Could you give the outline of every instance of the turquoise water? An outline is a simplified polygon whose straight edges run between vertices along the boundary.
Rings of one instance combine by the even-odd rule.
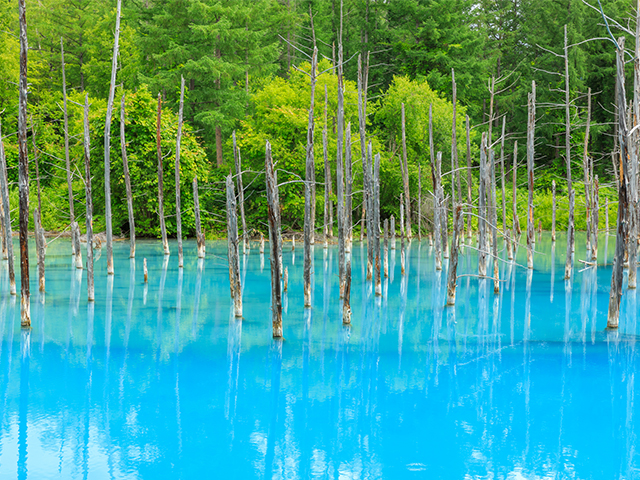
[[[223,478],[507,478],[640,478],[637,449],[635,374],[640,365],[636,351],[637,293],[624,291],[620,331],[605,332],[612,256],[614,241],[601,238],[599,266],[582,271],[578,261],[572,282],[563,281],[565,241],[561,235],[554,252],[547,234],[538,241],[534,272],[506,263],[501,263],[502,293],[494,296],[492,280],[460,277],[456,308],[445,308],[446,272],[436,273],[433,251],[426,242],[412,242],[407,255],[407,275],[400,276],[399,250],[392,253],[391,277],[383,282],[383,298],[376,298],[362,274],[366,252],[358,242],[353,246],[352,327],[342,327],[338,297],[337,250],[315,247],[313,309],[303,310],[301,247],[293,254],[285,244],[284,261],[289,270],[289,291],[283,302],[284,343],[271,339],[269,258],[261,258],[256,247],[241,262],[244,292],[244,320],[232,317],[225,243],[209,241],[206,260],[197,261],[195,243],[186,242],[184,272],[179,271],[176,244],[169,258],[163,258],[160,242],[139,242],[135,263],[128,259],[128,242],[115,244],[115,278],[107,278],[105,255],[96,262],[96,304],[86,301],[86,272],[73,269],[69,243],[58,239],[48,248],[46,301],[37,293],[36,270],[32,269],[32,331],[20,331],[18,299],[9,297],[6,262],[0,263],[0,479]],[[477,254],[468,248],[460,258],[459,273],[477,273]],[[149,284],[143,284],[142,257],[149,261]],[[578,236],[576,258],[584,258],[584,236]],[[525,249],[519,249],[517,263],[526,264]]]

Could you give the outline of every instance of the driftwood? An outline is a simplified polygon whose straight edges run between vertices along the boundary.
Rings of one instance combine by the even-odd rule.
[[[184,92],[185,84],[184,79],[181,75],[181,85],[178,118],[178,125],[176,141],[175,162],[175,184],[176,206],[176,232],[178,247],[178,267],[183,269],[183,255],[182,232],[181,205],[180,176],[180,163],[181,143],[183,120]]]
[[[88,94],[85,94],[84,115],[84,139],[83,143],[84,147],[85,183],[86,209],[87,264],[87,283],[88,301],[93,302],[95,298],[94,289],[94,270],[93,241],[93,211],[91,185],[90,160],[90,142],[89,119],[89,111]]]
[[[19,95],[18,118],[19,189],[19,229],[21,276],[21,326],[29,329],[31,324],[30,309],[29,255],[28,242],[29,202],[29,184],[27,138],[27,92],[28,88],[27,77],[27,55],[28,49],[25,0],[19,0],[20,44],[20,58]]]
[[[629,234],[627,219],[629,203],[628,190],[629,175],[628,160],[627,130],[626,117],[624,113],[626,104],[624,68],[624,37],[620,37],[618,41],[617,58],[617,84],[618,88],[617,107],[619,112],[618,119],[618,138],[620,149],[620,169],[616,175],[619,179],[617,229],[617,233],[608,311],[607,328],[617,329],[619,322],[620,302],[622,291],[624,254],[625,244]]]
[[[230,173],[226,179],[227,234],[228,246],[228,250],[229,272],[232,296],[234,301],[234,316],[238,318],[242,318],[242,289],[240,273],[239,254],[239,245],[237,215],[237,205],[233,179]]]
[[[462,232],[463,222],[462,207],[457,205],[455,216],[456,222],[453,227],[453,233],[451,247],[451,258],[449,263],[449,267],[447,287],[447,305],[455,305],[456,295],[457,275],[458,253],[459,248],[458,245],[458,239]]]
[[[105,122],[104,139],[104,163],[105,185],[105,214],[107,245],[107,271],[109,275],[114,275],[112,226],[111,197],[110,172],[111,167],[110,160],[110,132],[116,82],[116,75],[118,64],[118,59],[121,11],[121,0],[117,0],[117,7],[115,31],[113,55],[112,56],[111,75]]]
[[[133,199],[127,155],[125,133],[125,95],[123,94],[121,101],[120,135],[121,143],[121,151],[123,163],[123,167],[127,199],[128,215],[130,231],[130,258],[135,258],[135,224],[133,206]]]
[[[205,235],[202,231],[201,224],[200,210],[199,203],[199,194],[198,189],[197,176],[195,176],[193,180],[193,194],[194,202],[195,224],[196,234],[197,250],[197,254],[198,258],[204,258],[206,251]]]
[[[311,307],[311,290],[312,258],[311,249],[314,226],[315,222],[313,204],[312,186],[315,182],[314,148],[314,112],[315,92],[317,61],[317,48],[314,48],[311,65],[311,88],[306,151],[305,176],[305,198],[304,221],[304,264],[303,271],[304,293],[304,307]]]
[[[158,212],[160,224],[162,241],[165,256],[170,254],[167,236],[164,213],[163,202],[164,204],[163,179],[163,161],[161,149],[161,127],[162,105],[162,100],[160,92],[158,95],[157,112],[157,121],[156,138],[157,156],[158,166],[157,164],[158,182]]]
[[[271,145],[267,140],[266,144],[265,161],[266,188],[267,192],[269,230],[270,250],[272,306],[272,329],[274,338],[281,338],[283,335],[281,285],[280,279],[281,271],[281,255],[280,216],[279,199],[277,182],[273,167],[271,155]]]
[[[14,262],[12,234],[8,185],[6,159],[4,148],[4,144],[2,140],[1,127],[0,128],[0,187],[2,196],[3,210],[3,227],[5,238],[5,244],[7,249],[8,269],[10,285],[10,295],[16,295],[16,288]]]
[[[527,265],[529,269],[533,269],[533,246],[535,242],[534,233],[533,202],[534,174],[534,153],[535,131],[535,101],[536,97],[535,82],[532,82],[532,90],[528,95],[528,112],[527,135],[527,167],[528,189],[527,230]]]
[[[66,80],[64,53],[63,38],[60,38],[61,52],[62,80],[63,100],[64,139],[66,175],[70,214],[70,224],[72,225],[75,219],[73,191],[72,186],[70,161],[69,146],[68,123],[67,103]],[[72,237],[72,254],[75,254],[75,242]]]

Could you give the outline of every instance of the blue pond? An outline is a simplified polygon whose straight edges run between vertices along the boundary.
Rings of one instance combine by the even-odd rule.
[[[69,242],[56,239],[47,250],[47,298],[38,294],[36,271],[32,266],[32,331],[20,331],[18,299],[9,297],[6,261],[0,264],[0,479],[34,479],[359,478],[527,478],[640,478],[638,467],[635,375],[640,366],[636,350],[638,304],[635,291],[624,291],[620,331],[605,332],[614,240],[601,235],[599,267],[586,269],[576,260],[574,280],[564,282],[565,239],[561,235],[555,248],[545,234],[537,241],[534,272],[506,262],[500,263],[501,293],[494,296],[492,280],[460,277],[456,308],[445,308],[446,270],[437,274],[432,247],[414,240],[407,251],[407,275],[400,275],[400,243],[391,254],[391,276],[383,281],[383,298],[376,298],[363,273],[366,248],[353,244],[352,327],[342,327],[338,296],[337,249],[316,246],[312,310],[302,308],[302,250],[285,245],[284,261],[289,270],[289,291],[283,302],[284,342],[271,339],[269,258],[260,256],[256,245],[241,261],[244,295],[244,320],[232,317],[225,242],[209,242],[206,260],[197,261],[194,243],[186,242],[184,269],[178,269],[177,244],[171,244],[172,255],[164,259],[160,242],[139,242],[135,262],[128,260],[128,242],[115,244],[115,277],[107,278],[105,254],[96,261],[96,304],[86,301],[86,271],[73,269]],[[460,259],[459,274],[477,273],[477,254],[467,247]],[[577,236],[576,259],[585,258],[584,236]],[[143,256],[149,261],[149,284],[143,284]],[[516,262],[526,264],[525,248],[519,248]]]

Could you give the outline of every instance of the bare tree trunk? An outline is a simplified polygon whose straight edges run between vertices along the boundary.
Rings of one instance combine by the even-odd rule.
[[[325,182],[324,205],[324,237],[325,235],[324,247],[328,249],[328,238],[332,237],[333,233],[333,205],[331,199],[332,190],[331,171],[328,155],[328,148],[327,111],[328,99],[327,86],[325,83],[324,119],[323,136],[323,152],[324,164]]]
[[[441,152],[438,152],[436,158],[436,162],[435,166],[436,170],[434,188],[434,217],[435,239],[435,262],[436,270],[442,270],[442,252],[443,248],[442,243],[443,240],[441,231],[442,227],[442,213],[444,192],[441,181]]]
[[[237,218],[237,206],[233,179],[230,173],[226,179],[227,232],[229,271],[231,283],[231,289],[234,302],[234,315],[237,319],[242,317],[242,289],[240,273],[239,254],[239,244]]]
[[[410,196],[409,179],[407,158],[406,143],[405,113],[404,102],[401,106],[401,118],[402,140],[402,157],[403,173],[404,193],[405,203],[406,225],[405,230],[407,234],[407,238],[410,240],[412,236],[411,229],[411,219]]]
[[[457,212],[454,216],[456,222],[453,227],[453,233],[451,247],[451,258],[449,263],[449,267],[447,287],[447,305],[455,305],[456,296],[457,276],[458,252],[458,238],[462,232],[463,222],[462,208],[459,204],[456,208]]]
[[[201,226],[201,222],[199,202],[199,194],[198,189],[197,176],[195,176],[193,182],[194,213],[195,215],[196,240],[197,244],[197,252],[198,258],[204,258],[206,250],[205,237],[202,231]]]
[[[271,156],[271,145],[267,140],[266,144],[265,165],[268,208],[270,250],[272,305],[272,329],[274,338],[282,338],[283,334],[282,317],[282,307],[280,273],[281,252],[280,225],[280,213],[278,189]]]
[[[594,181],[593,195],[592,200],[592,224],[591,234],[592,236],[590,244],[591,244],[591,260],[597,260],[598,244],[599,213],[599,184],[598,177],[596,174]]]
[[[617,77],[618,95],[617,100],[618,114],[618,140],[620,148],[620,158],[621,166],[620,171],[616,173],[619,178],[617,232],[608,313],[607,328],[618,328],[619,319],[620,301],[622,293],[624,255],[625,245],[628,239],[629,234],[627,221],[629,202],[628,191],[629,173],[627,157],[628,153],[628,135],[626,121],[626,116],[624,112],[626,104],[624,68],[624,48],[625,38],[621,36],[618,40],[617,59]]]
[[[421,193],[422,189],[421,174],[421,166],[419,163],[418,168],[418,240],[421,241],[422,221],[422,200]]]
[[[78,222],[74,221],[71,227],[72,231],[72,240],[75,244],[74,248],[75,256],[75,264],[76,268],[81,269],[83,268],[82,259],[80,237],[80,231]]]
[[[609,202],[608,198],[605,198],[605,229],[607,234],[609,234]],[[618,178],[618,171],[616,171],[616,178]]]
[[[147,263],[147,259],[145,258],[143,258],[143,268],[144,282],[145,284],[148,283],[148,274]]]
[[[455,216],[457,212],[455,205],[461,201],[461,186],[460,175],[458,171],[458,160],[457,137],[456,126],[457,128],[457,114],[456,110],[457,106],[457,86],[455,80],[454,69],[451,70],[452,78],[452,106],[453,110],[452,117],[451,167],[452,171],[452,204],[453,208],[452,212],[454,224],[453,227],[455,230]],[[456,183],[457,185],[457,197],[456,194]]]
[[[469,117],[470,116],[466,115],[466,134],[467,156],[467,200],[469,212],[467,216],[467,235],[470,240],[472,233],[471,223],[472,211],[472,188],[471,165],[471,153],[470,130],[470,126]],[[431,114],[431,105],[430,107],[430,116]]]
[[[363,203],[362,220],[367,215],[366,225],[369,227],[368,212],[370,189],[368,186],[368,177],[369,171],[367,167],[368,163],[366,140],[366,123],[368,75],[369,55],[367,54],[366,66],[363,71],[361,54],[358,57],[358,76],[357,80],[358,94],[358,106],[359,128],[361,153],[363,169]],[[365,227],[365,222],[361,223],[361,242],[364,238],[363,234]],[[368,230],[368,235],[371,233]]]
[[[491,174],[491,210],[492,244],[493,268],[494,294],[500,294],[499,277],[498,238],[497,223],[498,219],[497,208],[497,196],[496,192],[497,188],[497,183],[495,179],[495,154],[493,148],[490,152],[490,158],[491,164],[490,168]]]
[[[311,282],[312,266],[311,241],[315,220],[312,205],[313,200],[312,195],[312,185],[315,181],[314,176],[315,167],[314,162],[314,112],[317,58],[317,48],[314,48],[311,65],[310,84],[310,105],[309,109],[306,153],[305,176],[305,199],[304,222],[304,271],[303,275],[304,285],[304,307],[311,307]]]
[[[489,84],[490,94],[490,103],[489,114],[488,131],[487,148],[488,150],[493,148],[492,146],[493,142],[492,137],[492,132],[494,117],[494,109],[495,87],[495,76],[492,76],[490,86]]]
[[[175,183],[176,205],[176,222],[178,250],[178,267],[183,269],[183,255],[182,232],[181,205],[180,174],[180,163],[181,141],[183,121],[184,91],[185,86],[184,77],[181,76],[181,85],[178,118],[178,126],[176,142],[175,163]]]
[[[363,180],[366,203],[367,246],[367,255],[366,278],[367,280],[371,280],[373,276],[374,250],[373,237],[373,221],[374,213],[373,190],[373,178],[372,168],[373,162],[371,141],[370,143],[369,141],[366,158],[366,162],[363,166],[364,171]],[[404,225],[403,221],[400,222]]]
[[[352,144],[351,131],[351,125],[350,121],[347,125],[345,140],[345,154],[344,158],[345,162],[345,184],[346,188],[345,193],[345,252],[350,253],[352,249],[352,192],[353,188],[351,146]]]
[[[119,44],[121,8],[121,0],[117,0],[117,7],[115,31],[114,46],[112,58],[112,62],[110,86],[108,97],[104,136],[104,160],[105,182],[105,210],[106,232],[107,254],[107,271],[109,275],[114,275],[113,252],[111,198],[110,171],[110,134],[113,105],[114,101]]]
[[[533,202],[534,174],[534,153],[535,131],[535,122],[536,108],[535,103],[536,97],[535,82],[532,82],[532,90],[528,96],[528,112],[527,145],[527,164],[528,186],[528,202],[527,225],[527,265],[529,269],[533,269],[533,246],[535,242],[534,233]]]
[[[395,250],[396,248],[396,236],[395,221],[395,217],[392,215],[390,219],[391,240],[391,247],[390,245],[391,250]]]
[[[505,151],[505,138],[506,120],[506,116],[503,116],[502,128],[501,141],[501,155],[500,159],[501,175],[501,181],[502,203],[502,219],[503,231],[508,240],[506,218],[506,200],[505,177],[504,159],[505,157],[504,153]]]
[[[73,191],[72,186],[70,161],[69,146],[68,124],[67,103],[66,80],[63,40],[62,36],[60,39],[61,51],[62,79],[63,101],[64,140],[65,152],[66,175],[68,192],[70,215],[70,226],[75,221]],[[72,255],[76,255],[75,246],[76,242],[72,240]]]
[[[40,210],[36,209],[34,212],[34,221],[36,244],[38,264],[39,292],[45,292],[45,255],[46,241],[43,228],[42,227]]]
[[[156,140],[158,165],[157,169],[158,175],[158,211],[160,223],[162,242],[165,256],[170,254],[164,215],[163,200],[163,161],[161,149],[161,125],[162,105],[162,101],[160,93],[158,95],[157,118]]]
[[[380,163],[380,155],[376,153],[374,161],[374,187],[373,191],[374,197],[374,207],[373,216],[374,222],[373,235],[373,239],[375,254],[375,296],[382,296],[381,275],[380,242],[380,181],[379,177]]]
[[[35,165],[36,173],[36,181],[38,209],[40,221],[42,220],[42,212],[41,191],[39,169],[39,159],[37,146],[36,141],[36,132],[32,121],[32,134],[33,156]],[[34,235],[37,240],[37,229]]]
[[[628,216],[629,226],[628,252],[629,262],[628,285],[628,289],[636,289],[637,283],[638,238],[638,157],[640,154],[638,144],[640,137],[636,130],[628,140],[630,153],[629,160],[630,160],[629,171],[630,177],[628,182],[629,208]],[[639,124],[640,118],[640,57],[640,11],[636,11],[636,31],[634,63],[634,91],[632,125],[633,129]],[[640,0],[638,0],[637,5],[640,8]],[[590,106],[590,96],[589,98],[589,108]]]
[[[514,143],[513,165],[512,176],[512,182],[513,196],[512,200],[513,220],[513,227],[514,231],[517,235],[521,235],[521,229],[519,219],[517,212],[517,162],[518,144],[517,139]]]
[[[486,180],[487,176],[487,158],[488,154],[487,149],[487,136],[484,132],[481,139],[480,160],[479,198],[478,217],[478,234],[479,256],[478,273],[480,277],[486,277],[487,271],[487,261],[488,247],[486,226],[487,212],[487,184]]]
[[[343,154],[344,122],[344,96],[343,73],[343,56],[342,43],[340,42],[338,48],[338,89],[337,122],[337,150],[336,154],[337,166],[338,219],[338,237],[339,259],[339,286],[340,298],[344,298],[346,281],[345,262],[345,216]]]
[[[401,263],[401,275],[405,275],[405,236],[404,232],[401,232],[401,253],[400,257]]]
[[[350,325],[351,321],[350,293],[351,283],[351,261],[352,260],[348,259],[345,268],[345,288],[343,302],[343,325]]]
[[[552,225],[551,238],[552,242],[556,242],[556,210],[557,206],[556,199],[556,184],[555,180],[552,180]]]
[[[130,231],[130,258],[135,258],[135,225],[133,205],[133,200],[131,184],[126,146],[125,129],[125,95],[123,94],[121,101],[121,111],[120,128],[121,148],[127,200],[128,216]]]
[[[247,254],[249,249],[247,229],[244,205],[244,191],[242,173],[242,167],[241,156],[238,146],[237,148],[235,129],[232,133],[233,148],[234,160],[238,193],[238,200],[241,218],[242,229],[243,233],[242,236],[243,250],[243,254]]]
[[[94,289],[94,283],[93,232],[92,217],[93,213],[91,184],[90,161],[90,142],[89,119],[89,111],[88,94],[85,94],[84,117],[84,139],[83,143],[84,147],[85,183],[86,209],[86,226],[87,248],[87,283],[88,301],[93,302],[95,298]]]
[[[569,209],[567,247],[567,253],[565,267],[565,279],[570,279],[572,274],[574,245],[575,241],[574,212],[574,202],[575,196],[572,185],[571,164],[571,154],[570,137],[571,133],[570,114],[569,70],[568,69],[568,46],[567,27],[565,24],[564,29],[564,35],[565,87],[565,142],[567,177],[567,183],[569,199]]]
[[[387,218],[384,221],[384,276],[386,279],[389,275],[389,223]]]
[[[19,0],[20,40],[20,68],[19,91],[18,126],[19,174],[19,222],[21,277],[21,326],[29,329],[31,325],[30,310],[29,256],[28,243],[29,201],[29,184],[27,138],[27,54],[28,50],[25,0]]]
[[[3,227],[5,238],[5,242],[7,249],[8,269],[10,285],[10,295],[16,295],[16,289],[15,276],[12,231],[10,213],[11,209],[10,207],[8,185],[6,160],[1,131],[0,132],[0,187],[2,191],[3,215]]]
[[[583,167],[585,190],[586,218],[587,240],[587,253],[591,250],[590,246],[591,238],[591,216],[592,201],[591,197],[592,187],[592,180],[590,176],[588,149],[590,127],[591,107],[591,90],[589,87],[587,97],[588,104],[587,113],[587,120],[584,143]]]

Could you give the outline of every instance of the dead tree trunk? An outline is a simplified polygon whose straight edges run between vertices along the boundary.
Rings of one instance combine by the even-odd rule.
[[[196,240],[197,244],[197,254],[198,258],[204,258],[206,250],[205,239],[204,233],[202,231],[201,226],[201,222],[199,202],[199,194],[198,189],[197,176],[195,176],[193,182],[194,213],[195,215]]]
[[[46,242],[44,232],[41,221],[41,214],[39,209],[34,210],[34,221],[36,245],[38,262],[39,292],[45,292],[45,252]]]
[[[60,38],[61,50],[62,80],[63,100],[64,141],[65,151],[66,178],[67,182],[70,216],[70,225],[72,225],[75,220],[73,191],[72,186],[70,161],[69,146],[68,123],[67,103],[66,80],[65,63],[64,56],[63,37]],[[75,242],[72,237],[72,255],[76,254],[75,249]]]
[[[585,191],[586,220],[587,238],[587,253],[591,250],[590,246],[591,236],[591,216],[592,200],[591,196],[592,192],[592,179],[590,178],[590,174],[588,150],[589,135],[590,129],[591,105],[591,90],[589,87],[587,97],[587,120],[584,143],[583,164],[584,183]]]
[[[594,184],[592,202],[592,225],[591,234],[592,236],[590,244],[591,244],[591,260],[597,260],[598,244],[599,211],[599,185],[598,176],[596,175],[594,179]]]
[[[519,220],[517,212],[517,164],[518,144],[517,139],[514,143],[513,163],[512,176],[512,200],[513,222],[513,229],[515,233],[519,236],[521,233],[521,229]]]
[[[567,27],[565,24],[564,29],[564,43],[565,79],[565,148],[567,175],[567,184],[569,200],[569,210],[567,240],[567,253],[565,267],[565,279],[570,279],[572,274],[574,244],[575,240],[574,215],[574,200],[575,198],[572,185],[571,164],[571,152],[570,137],[571,133],[570,114],[569,70],[568,69],[568,46]]]
[[[112,60],[110,85],[108,97],[104,136],[104,161],[105,183],[105,212],[106,232],[107,254],[107,271],[109,275],[114,275],[113,252],[111,198],[110,171],[110,132],[116,82],[116,75],[118,64],[119,36],[120,32],[121,0],[117,0],[117,7],[114,44]]]
[[[452,80],[452,107],[453,111],[452,116],[452,131],[451,154],[452,184],[452,212],[454,224],[453,227],[455,230],[455,216],[457,213],[456,204],[461,201],[461,188],[460,175],[458,171],[458,160],[457,137],[457,133],[456,129],[457,125],[457,86],[455,80],[454,68],[451,70]],[[457,196],[456,193],[456,184],[457,186]]]
[[[351,133],[351,125],[350,121],[347,125],[345,139],[345,154],[344,158],[345,164],[345,207],[344,211],[345,215],[345,252],[350,253],[352,249],[352,192],[353,188],[352,169],[352,165],[351,146],[352,142]]]
[[[505,157],[504,153],[505,151],[505,136],[506,120],[506,116],[503,116],[502,128],[501,141],[501,154],[500,158],[501,178],[502,205],[502,221],[503,231],[508,240],[506,218],[506,200],[505,177],[504,159]]]
[[[127,199],[128,215],[130,231],[130,258],[135,258],[135,224],[133,206],[133,200],[131,184],[126,146],[125,131],[125,95],[123,94],[121,101],[121,114],[120,129],[121,147],[123,166]]]
[[[609,202],[608,198],[605,198],[605,229],[607,236],[609,233]],[[615,173],[616,178],[620,178],[619,177],[618,171],[614,171]]]
[[[457,276],[458,252],[458,239],[463,231],[463,222],[462,207],[458,205],[454,217],[456,221],[453,227],[453,233],[451,247],[451,258],[449,263],[449,267],[447,287],[447,305],[455,305],[456,296]]]
[[[35,165],[36,175],[37,200],[38,204],[37,208],[40,215],[40,222],[41,220],[42,212],[41,191],[39,169],[39,159],[36,141],[36,134],[35,129],[32,121],[32,134],[33,156]],[[37,229],[34,233],[35,238],[37,239]],[[35,224],[35,218],[34,221]]]
[[[405,230],[407,234],[407,238],[410,240],[412,236],[411,229],[411,219],[410,196],[409,179],[407,158],[406,141],[405,111],[404,103],[401,104],[401,118],[402,140],[402,155],[403,175],[404,193],[405,203],[406,225]]]
[[[384,221],[384,276],[386,279],[389,275],[389,223],[387,218]]]
[[[242,165],[241,156],[238,146],[237,148],[235,129],[232,133],[233,148],[234,160],[238,193],[238,201],[241,219],[242,229],[243,235],[242,233],[243,254],[247,254],[249,249],[248,238],[244,205],[244,191],[242,175]]]
[[[401,253],[400,257],[401,263],[401,275],[405,275],[405,237],[404,232],[401,232]]]
[[[313,234],[314,223],[312,203],[312,184],[314,183],[313,172],[315,171],[314,158],[314,112],[315,92],[317,61],[317,48],[314,48],[311,65],[311,69],[310,80],[311,84],[310,105],[308,119],[305,172],[305,199],[304,222],[304,271],[303,275],[304,285],[304,307],[311,307],[311,277],[312,269],[311,238]]]
[[[628,281],[628,289],[636,289],[637,283],[638,239],[638,159],[639,153],[638,142],[640,138],[636,129],[628,140],[629,155],[629,172],[630,176],[628,184],[629,208],[628,216],[629,228],[629,236],[627,244],[629,264]],[[640,57],[640,23],[640,11],[636,11],[636,31],[634,63],[634,95],[631,128],[635,129],[640,121]],[[590,96],[589,98],[589,108],[590,106]],[[640,1],[637,6],[640,7]]]
[[[227,235],[228,249],[229,272],[232,295],[234,303],[234,315],[237,319],[242,317],[242,290],[240,273],[238,228],[237,219],[237,205],[233,179],[230,173],[226,179]]]
[[[328,97],[327,86],[325,83],[324,119],[323,134],[323,147],[324,169],[325,178],[324,203],[324,237],[325,235],[324,247],[328,249],[328,238],[333,237],[333,206],[331,198],[332,190],[331,169],[328,156],[328,142],[327,115]]]
[[[79,225],[77,221],[74,221],[71,227],[72,233],[72,240],[75,244],[74,248],[75,256],[75,264],[76,268],[81,269],[83,268],[82,261]]]
[[[390,219],[390,227],[391,243],[390,247],[392,251],[396,249],[396,236],[395,221],[395,217],[392,215]]]
[[[89,111],[88,94],[85,94],[84,115],[84,139],[83,143],[84,147],[85,183],[86,209],[86,226],[87,248],[87,283],[88,301],[93,302],[95,298],[94,289],[94,276],[93,239],[93,221],[92,217],[93,213],[91,185],[90,160],[90,142],[89,119]]]
[[[8,269],[10,285],[10,295],[16,295],[16,288],[13,250],[12,231],[10,213],[10,207],[8,185],[6,160],[3,140],[0,128],[0,185],[2,195],[3,211],[3,227],[5,238],[5,242],[7,249]]]
[[[176,142],[175,161],[175,184],[176,206],[176,232],[178,247],[178,267],[183,269],[183,256],[182,233],[181,204],[180,173],[180,164],[181,142],[183,119],[184,93],[185,84],[184,77],[181,76],[181,85],[178,118],[178,125]]]
[[[336,153],[337,169],[338,218],[338,237],[339,259],[339,286],[340,298],[344,298],[346,281],[345,268],[345,213],[344,190],[343,140],[344,136],[344,96],[343,73],[343,67],[342,63],[343,55],[342,44],[340,43],[338,47],[338,91],[337,114],[337,149]]]
[[[472,233],[471,223],[472,211],[472,188],[471,165],[471,153],[470,130],[470,124],[469,117],[470,116],[466,115],[466,134],[467,156],[467,207],[469,212],[467,216],[467,235],[470,240]],[[430,108],[430,115],[431,113],[431,106]]]
[[[367,182],[364,187],[366,203],[367,246],[367,256],[366,279],[370,281],[373,277],[374,252],[373,235],[374,202],[373,199],[373,175],[372,168],[373,164],[372,149],[372,145],[370,141],[367,149],[366,162],[363,166],[364,170],[363,182]],[[404,225],[403,220],[400,222]]]
[[[497,222],[498,220],[497,207],[497,196],[496,192],[497,188],[497,183],[495,180],[495,155],[493,150],[490,150],[490,156],[491,164],[490,168],[491,174],[491,217],[492,239],[493,274],[494,288],[494,294],[500,294],[499,277],[498,238]]]
[[[419,163],[418,168],[418,240],[421,241],[422,221],[422,201],[421,192],[422,188],[421,177],[421,166]]]
[[[20,40],[20,68],[19,91],[18,126],[19,173],[19,228],[21,272],[21,326],[29,329],[31,324],[30,311],[29,255],[28,244],[29,200],[29,184],[27,138],[27,92],[28,88],[27,77],[27,54],[28,50],[25,0],[19,0]]]
[[[161,149],[161,125],[162,105],[162,101],[160,93],[158,95],[157,118],[156,143],[158,165],[157,169],[158,175],[158,211],[160,223],[162,242],[165,256],[170,254],[167,236],[164,213],[163,202],[163,161]]]
[[[556,207],[557,209],[556,200],[556,184],[555,180],[552,180],[552,223],[551,238],[552,242],[556,242]]]
[[[373,239],[375,254],[375,296],[382,296],[381,275],[380,242],[380,181],[379,177],[380,163],[380,155],[376,153],[374,161],[374,187],[373,191],[374,197],[374,207],[373,216],[374,222],[373,235]]]
[[[282,317],[281,273],[281,241],[279,232],[280,230],[280,213],[278,189],[271,156],[271,145],[267,140],[265,159],[266,183],[268,206],[269,236],[270,244],[271,283],[272,315],[272,329],[274,338],[282,338],[283,334]]]
[[[619,179],[618,202],[617,233],[611,285],[608,314],[607,328],[618,328],[621,295],[622,294],[624,251],[629,232],[627,223],[629,202],[628,191],[629,173],[627,157],[628,153],[628,136],[625,111],[626,102],[624,68],[624,37],[620,37],[618,41],[617,58],[617,77],[618,95],[617,99],[618,117],[618,140],[620,148],[620,157],[621,167],[617,175]]]
[[[442,226],[443,191],[441,180],[441,152],[437,152],[435,169],[436,170],[434,188],[434,205],[435,251],[435,260],[436,270],[442,270],[442,236],[441,232]]]
[[[345,276],[346,278],[344,295],[343,302],[343,325],[350,325],[351,321],[350,293],[351,283],[351,261],[349,258],[346,263],[345,270]]]
[[[486,277],[487,271],[487,261],[488,247],[486,226],[487,212],[487,184],[486,180],[487,176],[487,136],[484,132],[481,139],[480,160],[480,178],[479,182],[478,219],[478,242],[479,254],[478,273],[480,277]]]
[[[527,265],[529,269],[533,269],[533,246],[535,242],[534,234],[533,201],[534,175],[534,162],[535,122],[535,103],[536,97],[535,82],[532,82],[532,90],[528,96],[527,150],[527,164],[528,186],[528,201],[527,224]]]
[[[367,167],[368,162],[367,155],[366,134],[367,98],[368,78],[369,58],[368,53],[364,71],[362,65],[362,59],[360,54],[358,57],[358,77],[357,81],[358,93],[358,105],[359,127],[361,153],[363,169],[363,195],[362,220],[367,215],[366,224],[369,228],[368,213],[370,189],[367,188],[369,171]],[[365,227],[365,222],[361,222],[361,242],[364,238],[363,234]]]

